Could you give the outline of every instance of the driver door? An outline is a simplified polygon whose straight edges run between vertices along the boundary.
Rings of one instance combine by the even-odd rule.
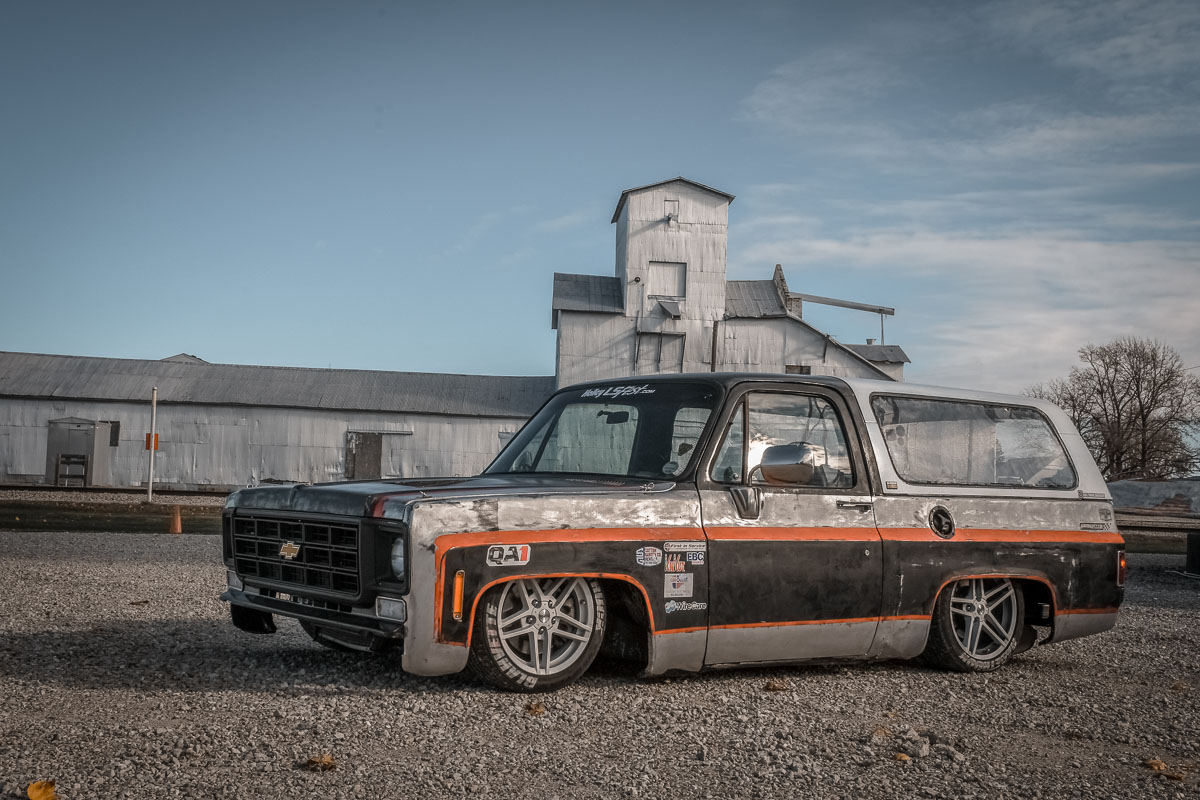
[[[704,474],[698,475],[704,528],[709,542],[710,626],[705,663],[709,665],[862,656],[869,652],[878,625],[881,603],[882,565],[880,535],[875,527],[869,478],[851,415],[840,395],[823,387],[780,384],[755,386],[727,407],[724,432]],[[764,470],[764,454],[768,465],[789,458],[795,465]]]

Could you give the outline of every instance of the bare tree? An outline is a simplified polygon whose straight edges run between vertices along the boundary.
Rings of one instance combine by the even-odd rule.
[[[1138,478],[1163,479],[1188,475],[1200,468],[1200,447],[1196,438],[1200,430],[1200,379],[1190,374],[1177,351],[1158,340],[1125,337],[1104,345],[1088,345],[1079,351],[1082,364],[1072,368],[1068,376],[1029,388],[1025,393],[1054,402],[1070,415],[1107,480]]]

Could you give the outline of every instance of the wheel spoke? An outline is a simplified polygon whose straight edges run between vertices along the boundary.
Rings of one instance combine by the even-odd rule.
[[[519,621],[529,615],[529,609],[519,609],[508,617],[500,619],[499,625],[502,630]]]
[[[542,670],[548,675],[550,671],[550,661],[552,650],[552,630],[547,628],[542,635]]]
[[[499,634],[501,638],[506,640],[515,638],[529,633],[535,630],[535,626],[530,623],[519,628],[507,631],[501,630]]]
[[[530,643],[530,664],[534,669],[535,672],[540,672],[540,657],[538,636],[535,629],[531,627],[528,634]]]
[[[562,576],[554,583],[550,587],[544,594],[544,597],[554,599],[557,603],[560,599],[558,595],[561,588],[570,578],[570,576]]]
[[[568,613],[561,610],[559,610],[557,615],[560,621],[564,621],[581,630],[587,631],[591,631],[591,626],[583,623]]]
[[[1005,632],[1003,628],[994,617],[989,614],[981,618],[982,626],[998,645],[1002,647],[1007,644],[1009,637]]]
[[[977,654],[979,647],[981,635],[983,627],[979,619],[975,618],[972,622],[969,634],[967,650],[973,657]]]
[[[530,594],[528,584],[531,582],[526,580],[522,580],[518,582],[518,584],[524,598],[525,608],[532,608],[533,600]],[[536,582],[533,586],[537,589]]]
[[[1006,602],[1012,595],[1014,590],[1011,584],[1006,582],[993,589],[985,595],[985,599],[990,606],[997,606]],[[998,594],[1001,596],[993,598],[993,596]]]
[[[962,609],[951,606],[950,610],[952,614],[957,614],[969,618],[973,616],[971,613]]]
[[[554,633],[559,636],[570,639],[582,642],[587,642],[590,640],[590,636],[567,631],[559,627]]]

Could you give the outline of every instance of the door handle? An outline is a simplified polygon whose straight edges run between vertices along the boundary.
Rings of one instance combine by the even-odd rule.
[[[864,513],[871,511],[873,507],[873,503],[869,502],[859,502],[838,500],[836,504],[838,508],[852,508]]]

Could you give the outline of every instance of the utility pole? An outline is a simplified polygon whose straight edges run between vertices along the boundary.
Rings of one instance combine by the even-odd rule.
[[[157,386],[152,389],[152,408],[150,433],[147,440],[148,458],[148,470],[147,503],[153,502],[153,490],[155,459],[157,446],[156,435]]]

